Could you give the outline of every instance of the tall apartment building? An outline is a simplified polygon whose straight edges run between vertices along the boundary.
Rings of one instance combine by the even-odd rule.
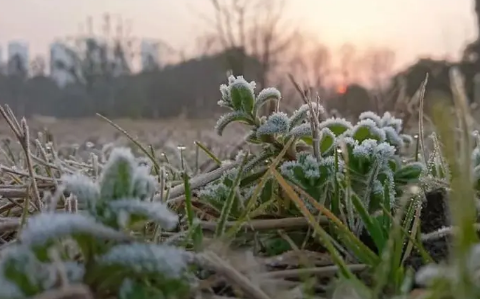
[[[20,74],[24,73],[28,75],[29,71],[29,47],[27,43],[19,41],[13,41],[8,43],[7,50],[7,70],[8,74]]]
[[[59,42],[55,42],[50,45],[50,76],[58,85],[62,87],[69,83],[73,82],[74,78],[72,74],[68,71],[72,66],[72,58],[68,54],[63,44]]]

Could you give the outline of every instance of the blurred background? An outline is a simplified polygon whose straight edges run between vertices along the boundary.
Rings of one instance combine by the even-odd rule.
[[[413,96],[428,72],[429,77],[426,100],[450,96],[449,69],[457,66],[465,79],[466,90],[474,110],[480,99],[480,93],[476,93],[475,82],[480,69],[480,44],[478,40],[480,7],[480,0],[198,0],[72,0],[16,1],[0,0],[0,103],[9,105],[18,115],[30,118],[53,117],[57,119],[88,118],[100,113],[110,118],[168,119],[172,118],[211,119],[222,110],[216,104],[220,96],[219,85],[226,82],[227,72],[245,76],[248,81],[256,81],[258,90],[271,86],[279,87],[284,97],[282,105],[286,110],[293,109],[300,99],[288,77],[291,73],[302,86],[318,94],[325,105],[343,115],[354,116],[367,109],[378,112],[394,111],[405,119],[411,118],[416,108]]]

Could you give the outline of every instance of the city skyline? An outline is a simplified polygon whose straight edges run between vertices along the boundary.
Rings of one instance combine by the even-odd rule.
[[[48,47],[48,55],[44,57],[47,64],[46,73],[60,85],[58,86],[63,86],[74,81],[74,77],[63,69],[56,66],[57,62],[61,62],[65,68],[69,68],[73,66],[71,61],[69,61],[71,58],[64,49],[66,45],[58,40],[54,40]],[[26,67],[27,74],[31,76],[30,69],[30,63],[32,62],[32,58],[30,54],[30,46],[28,41],[20,40],[14,40],[6,43],[6,47],[2,47],[0,43],[0,71],[2,71],[2,67],[5,67],[4,71],[8,74],[17,72],[17,69],[10,69],[10,61],[15,58],[20,59],[19,63],[24,67]],[[139,71],[146,71],[151,70],[153,65],[161,66],[160,53],[159,45],[155,40],[143,39],[139,47],[140,55],[139,60],[140,64]],[[122,70],[118,70],[118,75]],[[3,53],[7,53],[4,57]]]
[[[472,0],[424,0],[420,2],[415,0],[390,1],[378,0],[338,0],[334,2],[327,0],[298,0],[288,2],[285,12],[285,18],[293,24],[297,24],[317,36],[319,40],[334,49],[345,43],[351,43],[360,47],[377,46],[387,46],[397,53],[397,62],[403,64],[410,62],[419,56],[431,55],[437,57],[446,55],[457,58],[465,45],[476,37]],[[194,46],[194,38],[207,29],[207,22],[200,17],[211,14],[209,0],[181,0],[168,2],[160,0],[143,0],[141,5],[131,0],[105,0],[100,3],[93,0],[71,0],[67,6],[60,0],[37,1],[25,0],[4,2],[0,14],[0,45],[11,39],[28,40],[31,45],[31,56],[48,54],[48,45],[58,38],[79,34],[79,24],[84,24],[87,17],[91,16],[99,22],[94,27],[99,28],[102,15],[107,12],[113,15],[120,15],[133,23],[133,35],[162,40],[176,49],[191,50]]]

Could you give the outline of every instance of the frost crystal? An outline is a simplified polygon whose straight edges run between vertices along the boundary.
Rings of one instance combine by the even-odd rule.
[[[266,88],[261,91],[258,95],[255,102],[255,106],[254,110],[257,111],[264,104],[268,101],[271,100],[275,100],[280,101],[281,99],[281,95],[280,91],[275,88]]]
[[[357,157],[367,158],[376,154],[377,142],[376,140],[372,139],[366,139],[360,144],[356,145],[353,149],[353,154],[356,158]]]
[[[253,93],[254,93],[254,89],[256,88],[256,84],[254,81],[250,82],[250,83],[245,80],[243,76],[239,76],[235,78],[235,76],[231,75],[233,76],[229,76],[229,83],[228,88],[231,93],[232,88],[239,86],[243,86],[247,88]]]
[[[370,158],[375,158],[380,164],[382,166],[391,158],[395,155],[395,148],[389,144],[385,142],[378,143],[375,139],[365,139],[361,144],[357,145],[353,148],[353,154],[355,157]]]
[[[148,244],[135,243],[133,244],[122,244],[114,247],[108,252],[97,259],[100,264],[111,266],[120,266],[128,268],[139,274],[152,273],[157,273],[172,278],[181,278],[187,269],[190,258],[187,252],[174,247],[164,245]]]
[[[218,183],[214,182],[216,183],[211,183],[207,185],[202,189],[199,192],[199,196],[203,198],[203,197],[207,198],[211,200],[220,201],[226,200],[226,197],[227,199],[229,193],[229,189],[225,184],[221,183]]]
[[[395,146],[399,147],[403,146],[403,140],[402,138],[394,128],[389,126],[387,126],[382,128],[382,129],[385,133],[386,137],[386,140],[391,144]]]
[[[375,113],[371,111],[367,111],[362,113],[359,115],[359,120],[369,119],[375,122],[378,127],[381,127],[382,125],[382,119]]]
[[[158,202],[153,202],[130,199],[122,199],[114,201],[108,203],[108,207],[119,217],[118,221],[121,226],[125,226],[130,218],[130,215],[143,216],[149,220],[159,223],[166,229],[170,230],[175,228],[179,220],[177,215],[167,208],[165,204]]]
[[[299,109],[294,112],[290,119],[291,126],[295,126],[302,123],[310,114],[310,105],[308,104],[303,104]],[[312,101],[311,106],[312,108],[317,111],[319,115],[325,115],[325,110],[323,106],[321,105],[317,105],[317,103],[313,102]]]
[[[227,107],[231,107],[230,94],[229,90],[227,85],[223,84],[221,84],[220,87],[220,91],[222,95],[222,99],[219,101],[218,102],[219,106]]]
[[[71,175],[64,175],[61,179],[67,191],[69,191],[74,194],[79,201],[88,202],[93,202],[99,199],[100,194],[100,190],[99,186],[86,176],[81,174],[73,174]]]
[[[312,131],[311,124],[309,123],[305,123],[303,124],[302,124],[292,128],[289,133],[288,135],[295,136],[293,137],[299,138],[308,136],[312,136]]]
[[[93,218],[82,214],[60,213],[40,213],[29,218],[29,219],[25,227],[20,233],[18,238],[22,244],[30,246],[45,245],[49,243],[52,239],[56,239],[66,237],[77,234],[85,234],[102,239],[116,238],[125,239],[125,237],[120,233],[98,222]]]
[[[335,174],[333,173],[335,169],[336,164],[335,157],[333,156],[328,156],[321,160],[320,161],[319,165],[327,167],[327,168],[332,170],[332,171],[331,175]],[[339,159],[338,160],[337,166],[338,168],[338,172],[342,172],[343,171],[345,166],[345,162],[343,160]]]
[[[257,101],[262,102],[269,98],[274,98],[278,100],[281,99],[281,94],[279,90],[271,87],[272,88],[266,88],[261,91],[258,95],[257,97]]]
[[[257,130],[257,136],[268,135],[279,133],[287,133],[289,130],[289,125],[290,127],[288,115],[282,112],[276,112],[271,115],[265,123],[260,126]]]
[[[382,124],[381,126],[384,127],[388,126],[393,127],[396,131],[399,134],[402,129],[403,120],[401,119],[396,118],[389,113],[390,112],[385,112],[381,120]]]
[[[242,121],[247,122],[250,118],[250,116],[246,113],[242,111],[235,111],[228,113],[221,116],[218,120],[215,126],[215,130],[219,136],[221,136],[223,132],[223,131],[226,127],[228,125],[232,122],[237,121]]]
[[[320,178],[319,164],[314,156],[308,153],[299,153],[299,156],[296,161],[288,161],[282,164],[280,168],[281,175],[282,174],[296,183],[302,185],[301,178],[297,177],[299,173],[293,170],[296,168],[301,168],[301,173],[305,178],[310,179],[316,179]]]

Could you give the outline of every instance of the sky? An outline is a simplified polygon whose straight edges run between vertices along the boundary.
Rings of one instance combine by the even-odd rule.
[[[327,45],[333,48],[349,43],[362,47],[377,46],[387,46],[396,52],[397,63],[405,63],[413,60],[419,56],[433,55],[439,57],[447,55],[456,58],[467,42],[476,38],[473,0],[290,0],[286,8],[285,18],[293,25],[306,29]],[[23,0],[0,0],[0,47],[5,54],[7,42],[13,40],[25,40],[29,42],[31,55],[47,53],[48,46],[55,38],[76,35],[79,31],[79,27],[89,15],[98,21],[105,12],[131,20],[134,35],[163,40],[176,49],[191,49],[195,39],[206,26],[206,22],[200,17],[209,13],[209,0]],[[100,28],[98,22],[93,27]]]

